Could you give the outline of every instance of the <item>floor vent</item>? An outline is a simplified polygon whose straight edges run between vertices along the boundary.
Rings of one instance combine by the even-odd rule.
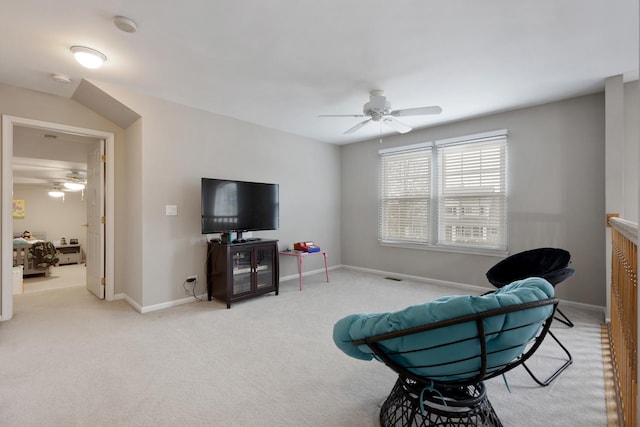
[[[402,281],[402,279],[391,277],[385,277],[385,279],[395,281]]]

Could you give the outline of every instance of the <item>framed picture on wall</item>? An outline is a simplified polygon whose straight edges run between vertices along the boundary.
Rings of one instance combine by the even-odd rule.
[[[13,219],[24,219],[25,217],[25,200],[13,200]]]

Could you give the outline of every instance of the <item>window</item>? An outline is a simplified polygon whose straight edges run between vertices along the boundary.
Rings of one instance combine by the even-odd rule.
[[[506,130],[397,148],[380,150],[380,209],[379,234],[381,242],[498,250],[506,250]]]
[[[382,240],[389,241],[400,241],[418,243],[428,243],[430,239],[431,183],[431,147],[425,143],[404,148],[398,152],[394,150],[381,150],[387,153],[380,156],[380,235]]]

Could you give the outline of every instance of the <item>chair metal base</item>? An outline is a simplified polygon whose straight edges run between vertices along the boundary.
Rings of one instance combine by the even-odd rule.
[[[568,360],[546,379],[541,380],[527,367],[526,362],[522,364],[525,369],[536,383],[544,387],[547,386],[565,370],[571,365],[573,361],[572,356],[568,350],[549,329],[548,334],[553,338],[566,354],[568,358]],[[558,308],[556,307],[554,319],[564,324],[569,327],[574,327],[574,323]],[[482,295],[491,294],[493,291],[483,293]]]
[[[382,405],[380,412],[380,420],[381,426],[409,426],[416,427],[439,426],[445,427],[476,426],[501,427],[502,424],[487,397],[485,387],[482,382],[468,386],[461,386],[433,389],[425,384],[400,376],[396,382],[390,394]]]
[[[556,310],[556,314],[560,315],[562,317],[555,316],[554,318],[560,322],[568,326],[569,327],[573,327],[574,323],[558,308]]]
[[[549,329],[548,335],[552,337],[565,353],[569,359],[552,374],[547,378],[543,380],[538,379],[527,366],[526,363],[521,364],[526,370],[535,382],[544,387],[548,385],[565,370],[572,364],[573,360],[571,355],[564,345],[560,342],[556,336]]]

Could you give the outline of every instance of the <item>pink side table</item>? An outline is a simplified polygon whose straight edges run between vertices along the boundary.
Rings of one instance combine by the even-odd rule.
[[[327,254],[325,250],[323,250],[316,252],[308,252],[296,251],[293,250],[289,251],[279,251],[279,254],[285,256],[293,256],[297,257],[299,276],[299,286],[300,292],[302,289],[302,268],[303,258],[309,256],[318,255],[322,255],[324,259],[325,272],[326,278],[326,282],[329,282],[328,270],[327,265]]]

